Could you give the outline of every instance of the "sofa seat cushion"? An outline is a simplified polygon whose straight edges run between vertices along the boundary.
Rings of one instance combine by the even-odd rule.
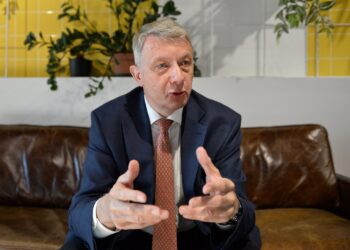
[[[61,209],[40,208],[26,207],[22,207],[0,206],[0,230],[1,234],[0,239],[0,249],[15,249],[30,250],[28,249],[43,250],[58,249],[63,243],[65,235],[67,231],[67,209]]]
[[[286,209],[272,209],[256,210],[256,222],[260,229],[263,245],[263,249],[267,249],[271,250],[276,249],[289,249],[293,250],[304,249],[350,249],[350,221],[324,210],[317,209],[297,208],[290,208]]]

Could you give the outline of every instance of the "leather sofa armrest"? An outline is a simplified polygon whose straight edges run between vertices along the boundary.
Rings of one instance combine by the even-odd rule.
[[[338,214],[348,219],[350,219],[350,178],[348,177],[337,174],[337,178],[339,194],[340,198],[340,204]]]

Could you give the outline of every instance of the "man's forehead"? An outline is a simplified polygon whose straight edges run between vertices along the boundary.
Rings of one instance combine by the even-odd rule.
[[[149,35],[145,40],[143,48],[147,47],[149,49],[156,49],[164,45],[165,44],[170,44],[182,46],[184,45],[188,45],[191,49],[192,51],[192,46],[190,42],[189,41],[185,39],[180,37],[176,38],[166,38],[153,35]]]

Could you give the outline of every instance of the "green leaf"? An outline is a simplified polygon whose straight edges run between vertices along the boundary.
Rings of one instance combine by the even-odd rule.
[[[67,12],[72,9],[74,9],[73,6],[69,5],[70,6],[67,6],[63,8],[62,9],[63,12]]]
[[[316,20],[318,12],[317,14],[317,11],[313,8],[311,8],[308,13],[305,23],[308,24],[312,23]]]
[[[306,14],[306,10],[304,6],[298,6],[300,5],[296,6],[295,10],[297,14],[299,17],[300,22],[304,22]]]
[[[170,0],[171,1],[167,1],[163,7],[162,12],[163,16],[167,16],[172,15],[174,16],[182,14],[181,13],[181,12],[177,10],[175,5],[174,1]]]
[[[277,41],[279,40],[283,33],[289,33],[288,25],[285,23],[278,23],[276,26],[275,24],[274,33],[276,33],[276,37]]]
[[[67,6],[71,4],[69,2],[65,2],[61,4],[61,8],[65,8]]]
[[[300,19],[298,15],[299,14],[293,13],[295,14],[288,14],[286,17],[288,22],[291,27],[291,28],[295,28],[299,27],[300,23]]]
[[[103,83],[101,80],[98,85],[98,87],[101,91],[104,87]]]
[[[48,77],[47,84],[50,85],[50,90],[52,91],[56,91],[58,89],[57,82],[54,76],[51,76],[49,79]]]
[[[69,16],[69,15],[65,13],[62,13],[58,15],[57,19],[59,19],[59,20],[67,16]]]
[[[326,11],[332,8],[336,3],[336,1],[325,1],[327,2],[323,2],[319,4],[319,9],[323,11]]]
[[[276,14],[275,19],[284,20],[284,14],[283,16],[285,9],[283,8]]]

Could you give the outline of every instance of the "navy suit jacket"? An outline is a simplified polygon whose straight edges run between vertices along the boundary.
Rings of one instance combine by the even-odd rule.
[[[92,211],[96,200],[109,191],[119,176],[126,171],[130,160],[135,159],[140,162],[140,173],[134,183],[134,188],[143,191],[147,196],[147,203],[154,204],[154,171],[153,150],[151,128],[144,100],[143,89],[138,87],[130,92],[107,103],[92,112],[91,117],[91,125],[86,159],[84,165],[80,188],[73,198],[69,211],[69,230],[67,238],[74,236],[83,239],[91,249],[96,249],[99,241],[94,239],[92,231]],[[243,210],[243,214],[237,225],[232,230],[221,230],[213,223],[207,223],[195,221],[198,232],[210,239],[210,249],[235,249],[239,242],[251,242],[259,244],[259,237],[256,232],[254,207],[246,198],[244,186],[245,176],[241,168],[240,159],[240,147],[241,139],[240,124],[241,120],[240,115],[223,105],[207,98],[192,90],[188,103],[184,108],[181,129],[181,165],[184,194],[187,201],[192,197],[202,195],[202,188],[205,183],[205,173],[197,161],[195,152],[197,147],[204,146],[216,167],[220,170],[221,175],[232,180],[235,184],[237,194],[240,200]],[[112,237],[115,242],[132,239],[134,230],[123,230]]]

